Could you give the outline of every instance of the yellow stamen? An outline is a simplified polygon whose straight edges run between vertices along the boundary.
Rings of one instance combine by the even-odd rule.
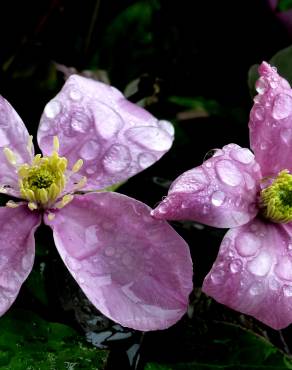
[[[83,165],[83,161],[82,159],[78,159],[74,165],[73,164],[72,171],[73,173],[77,173],[81,168]]]
[[[59,141],[59,140],[57,136],[54,136],[53,139],[53,145],[54,151],[58,153],[59,151],[59,146],[60,148]]]
[[[62,208],[72,201],[74,197],[72,194],[67,194],[63,196],[62,200],[58,202],[55,204],[55,208],[61,209]]]
[[[16,165],[16,154],[8,148],[6,146],[3,150],[4,156],[5,154],[7,161],[8,159],[8,162],[14,166]]]
[[[28,139],[27,146],[27,150],[30,155],[32,155],[33,141],[33,137],[31,134]]]
[[[76,185],[75,184],[74,190],[78,190],[84,187],[87,181],[87,179],[84,175]]]

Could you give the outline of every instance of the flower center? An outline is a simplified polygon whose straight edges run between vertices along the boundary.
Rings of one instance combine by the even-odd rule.
[[[279,223],[286,223],[292,221],[292,176],[287,169],[280,172],[271,185],[261,191],[260,198],[260,206],[262,210],[264,216],[274,222]]]
[[[20,192],[23,198],[43,206],[53,203],[64,189],[66,182],[65,172],[67,168],[67,159],[63,157],[59,157],[58,153],[55,150],[52,155],[48,157],[42,157],[38,154],[34,158],[31,165],[25,164],[21,165],[18,170]]]
[[[73,180],[73,185],[61,199],[57,203],[56,201],[61,195],[70,177],[77,173],[83,165],[83,161],[80,159],[74,164],[71,170],[67,170],[67,158],[59,156],[59,141],[57,137],[54,137],[54,149],[51,156],[42,157],[39,153],[34,157],[31,164],[17,164],[17,155],[8,148],[4,148],[4,153],[10,164],[14,166],[17,170],[20,194],[23,199],[27,200],[29,209],[33,210],[39,208],[62,208],[73,199],[73,193],[84,187],[86,181],[86,177],[79,177],[75,183]],[[18,203],[11,201],[6,204],[11,207],[18,207]],[[27,148],[31,155],[32,141],[31,136]]]

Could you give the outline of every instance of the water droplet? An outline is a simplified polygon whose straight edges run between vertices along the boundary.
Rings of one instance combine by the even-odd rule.
[[[261,96],[260,95],[256,95],[253,100],[255,104],[259,104],[261,101]]]
[[[222,270],[214,270],[211,274],[210,276],[212,281],[214,284],[218,284],[222,283],[225,279],[225,272]]]
[[[215,191],[212,195],[211,200],[212,204],[217,207],[221,206],[223,203],[225,199],[225,193],[221,191]]]
[[[273,260],[272,256],[266,251],[261,251],[254,259],[249,262],[248,261],[247,267],[248,271],[254,275],[259,276],[263,276],[267,275],[271,268]]]
[[[282,140],[284,143],[289,145],[291,143],[292,135],[292,129],[290,128],[282,128],[280,131],[280,136]]]
[[[82,97],[81,92],[75,89],[70,89],[69,92],[69,96],[71,99],[71,100],[75,101],[79,101],[81,98]]]
[[[127,147],[123,145],[119,144],[114,144],[108,149],[103,158],[102,161],[104,167],[107,172],[112,174],[117,173],[123,171],[127,168],[129,167],[131,160],[131,156],[129,151]]]
[[[230,153],[231,158],[238,161],[239,162],[244,164],[248,164],[252,162],[254,160],[254,156],[252,152],[248,149],[244,148],[239,148],[241,149],[233,149]]]
[[[72,119],[71,121],[71,125],[72,129],[76,132],[79,132],[84,133],[85,131],[83,124],[83,122],[76,119]]]
[[[157,161],[157,157],[153,154],[148,152],[143,152],[145,153],[141,153],[138,158],[138,162],[141,168],[144,169],[148,167],[153,164],[153,163]]]
[[[256,91],[261,95],[265,93],[267,88],[268,87],[266,82],[264,78],[262,76],[256,83]]]
[[[89,168],[85,168],[87,169],[85,170],[88,175],[91,175],[97,170],[93,167],[87,167]]]
[[[140,126],[138,127],[133,127],[129,129],[125,133],[126,137],[131,141],[137,144],[150,150],[160,151],[164,151],[169,150],[172,145],[173,139],[168,133],[155,126]]]
[[[241,233],[237,236],[235,246],[239,254],[244,257],[251,256],[255,255],[261,245],[261,242],[259,238],[253,234],[248,232],[244,232],[246,233]]]
[[[86,142],[81,148],[79,153],[83,160],[91,160],[98,157],[100,147],[98,142],[94,140],[89,140],[91,141]]]
[[[62,109],[60,102],[56,100],[51,100],[45,107],[44,112],[47,117],[51,119],[55,118],[61,111],[61,107]]]
[[[212,162],[208,160],[209,161],[204,162],[204,164],[207,168],[211,168],[212,166]]]
[[[272,276],[269,280],[269,288],[274,291],[278,290],[280,286],[279,282],[274,278]]]
[[[273,118],[277,119],[277,120],[286,118],[287,117],[292,113],[292,98],[291,96],[286,94],[280,93],[275,98],[273,106],[272,113]]]
[[[242,176],[240,172],[237,168],[231,161],[227,160],[221,160],[216,163],[216,171],[221,181],[226,184],[230,186],[238,186],[243,180]]]
[[[256,282],[252,284],[249,289],[249,293],[254,296],[258,295],[263,291],[263,287],[261,283],[257,282]]]
[[[261,150],[266,150],[267,148],[267,143],[265,142],[261,142],[260,147]]]
[[[254,179],[249,173],[245,172],[243,174],[245,181],[246,186],[248,190],[251,190],[255,188],[256,183]]]
[[[283,287],[283,292],[284,296],[288,297],[292,297],[292,286],[288,285],[285,284]]]
[[[279,259],[280,259],[275,268],[275,274],[280,278],[286,280],[292,281],[292,260],[290,257],[286,256],[280,256]]]
[[[104,253],[106,256],[110,257],[114,256],[115,252],[116,251],[114,247],[110,246],[108,247],[106,247]]]
[[[273,89],[277,88],[278,84],[278,81],[276,79],[272,79],[274,80],[271,80],[269,84],[272,89]]]
[[[240,272],[242,267],[242,263],[241,260],[237,259],[233,261],[230,264],[230,270],[232,273],[236,273]]]
[[[128,255],[127,253],[123,255],[122,259],[122,263],[127,266],[130,266],[133,262],[133,258],[129,253]]]
[[[166,131],[169,135],[174,136],[174,126],[169,122],[165,120],[162,120],[158,122],[158,123],[160,127],[161,128]]]
[[[254,118],[259,121],[263,121],[265,117],[265,112],[264,108],[260,107],[259,107],[255,109],[254,112]]]

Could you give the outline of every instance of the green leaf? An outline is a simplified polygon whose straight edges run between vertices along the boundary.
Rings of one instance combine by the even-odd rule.
[[[11,370],[50,370],[56,369],[60,370],[71,369],[103,369],[107,358],[107,352],[91,347],[79,337],[77,333],[71,328],[62,324],[47,322],[43,320],[34,314],[28,311],[13,310],[0,319],[0,369]]]
[[[209,114],[218,114],[222,109],[219,103],[214,100],[209,100],[202,97],[187,97],[175,96],[171,96],[168,100],[172,103],[182,107],[188,109],[196,110],[208,113]]]
[[[235,325],[231,324],[216,322],[210,328],[208,333],[200,338],[200,343],[195,344],[193,353],[194,359],[186,362],[171,364],[160,364],[152,362],[146,365],[145,370],[195,370],[218,369],[239,370],[243,369],[256,370],[263,370],[265,369],[276,370],[292,369],[292,360],[275,347],[268,341],[252,332]]]
[[[276,67],[280,75],[283,77],[292,85],[292,66],[291,62],[292,58],[292,46],[283,49],[276,53],[269,61],[270,64]],[[258,71],[257,71],[259,64],[256,64],[251,66],[248,72],[248,84],[251,96],[255,96],[256,92],[255,87],[255,83],[259,77]]]
[[[292,0],[278,0],[277,9],[277,11],[286,11],[292,9]]]

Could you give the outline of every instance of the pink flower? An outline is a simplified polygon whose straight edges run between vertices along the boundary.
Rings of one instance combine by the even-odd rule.
[[[292,170],[292,91],[287,81],[278,75],[275,68],[263,62],[259,69],[260,77],[256,85],[258,93],[251,111],[249,125],[251,147],[254,154],[248,149],[230,143],[200,166],[184,173],[174,181],[165,200],[152,212],[159,219],[181,220],[186,219],[193,220],[217,227],[230,228],[222,242],[217,259],[204,281],[203,290],[219,302],[239,311],[253,316],[275,329],[283,328],[292,322]]]
[[[32,140],[19,116],[4,98],[0,97],[0,191],[21,199],[21,202],[9,201],[6,207],[0,207],[0,314],[4,313],[11,305],[32,268],[34,259],[34,233],[43,218],[44,222],[52,228],[56,246],[64,263],[90,301],[105,315],[125,326],[141,330],[163,329],[175,323],[186,311],[188,296],[192,288],[192,265],[187,245],[165,221],[157,221],[150,216],[150,208],[138,201],[121,194],[100,190],[125,180],[154,163],[171,147],[173,139],[173,128],[167,121],[159,121],[143,109],[127,101],[119,91],[96,81],[72,75],[58,95],[48,103],[41,118],[38,134],[38,142],[44,157],[34,154]]]

